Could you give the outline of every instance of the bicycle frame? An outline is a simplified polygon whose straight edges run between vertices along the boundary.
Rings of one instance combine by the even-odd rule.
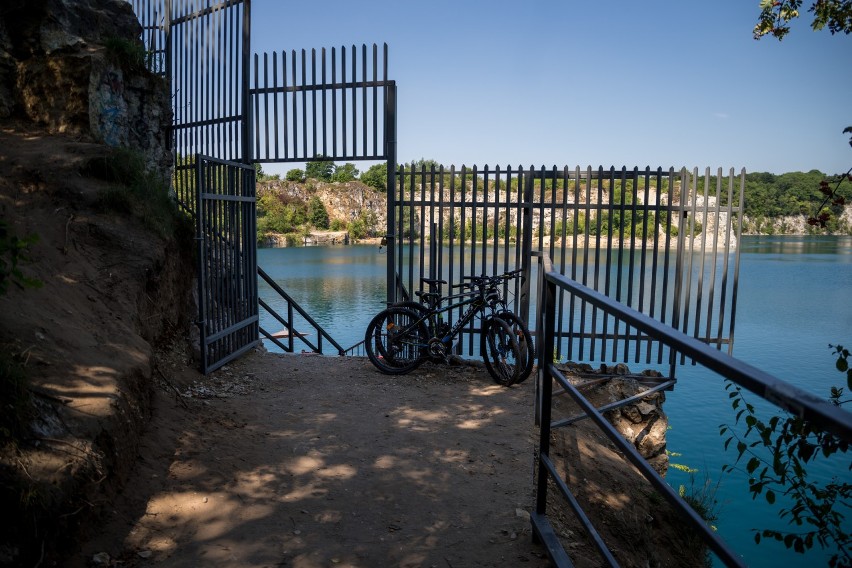
[[[477,290],[446,296],[438,296],[437,302],[428,307],[424,306],[426,312],[406,330],[413,328],[423,322],[427,322],[427,326],[434,335],[430,337],[428,342],[418,345],[422,347],[428,347],[432,340],[437,338],[445,346],[450,344],[466,325],[488,308],[493,312],[497,311],[483,296],[482,292]],[[437,336],[438,324],[442,323],[441,314],[468,306],[446,334]],[[467,299],[440,307],[443,302],[450,302],[459,298],[467,298]],[[498,303],[505,308],[505,302],[501,297]]]

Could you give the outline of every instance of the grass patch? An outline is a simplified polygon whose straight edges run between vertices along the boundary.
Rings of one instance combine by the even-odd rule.
[[[146,51],[140,41],[117,37],[105,38],[104,45],[109,59],[126,71],[138,72],[146,67]]]
[[[194,230],[190,219],[180,211],[169,192],[167,182],[155,173],[146,170],[144,158],[139,152],[125,148],[113,148],[107,155],[90,160],[84,169],[84,173],[110,182],[111,186],[98,192],[97,203],[100,210],[135,216],[140,219],[146,227],[164,238],[191,239]]]

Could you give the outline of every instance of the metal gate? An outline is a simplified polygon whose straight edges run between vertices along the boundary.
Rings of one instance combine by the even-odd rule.
[[[255,249],[256,236],[255,187],[255,171],[253,166],[197,155],[195,159],[198,213],[196,219],[198,242],[198,287],[201,370],[205,374],[214,370],[259,344],[258,319],[257,269]]]
[[[248,229],[255,227],[255,180],[252,159],[249,83],[250,61],[250,0],[130,0],[142,26],[149,70],[164,76],[169,83],[172,102],[173,120],[171,137],[174,160],[173,184],[179,207],[195,219],[199,246],[198,265],[198,318],[202,372],[210,372],[258,343],[258,310],[255,236]]]
[[[536,256],[547,252],[559,272],[653,318],[711,344],[732,350],[738,276],[742,195],[745,172],[711,175],[708,168],[702,177],[697,171],[650,169],[558,169],[405,167],[398,169],[396,243],[395,253],[400,296],[420,287],[421,276],[457,282],[464,276],[524,268],[525,282],[510,289],[516,313],[536,331],[541,326],[529,320],[540,295],[535,288]],[[570,316],[557,322],[557,358],[575,361],[601,361],[669,364],[670,376],[674,376],[674,355],[652,338],[627,326],[608,321],[600,311],[582,301],[560,296],[559,303],[570,302]],[[467,331],[467,354],[475,354],[474,328]]]

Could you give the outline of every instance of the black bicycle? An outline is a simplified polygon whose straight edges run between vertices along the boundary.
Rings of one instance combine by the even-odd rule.
[[[534,349],[530,333],[521,320],[507,308],[500,289],[506,280],[518,277],[521,271],[517,270],[500,275],[463,277],[466,281],[451,287],[463,289],[460,293],[443,297],[440,287],[445,281],[425,278],[421,280],[429,287],[429,292],[417,293],[422,302],[407,301],[394,304],[376,315],[368,325],[365,335],[365,346],[369,359],[381,371],[388,374],[404,374],[414,369],[425,361],[447,362],[455,340],[463,328],[476,317],[481,319],[480,331],[482,356],[488,370],[497,383],[508,386],[525,380],[532,372]],[[454,325],[444,321],[444,313],[461,308],[465,310]]]

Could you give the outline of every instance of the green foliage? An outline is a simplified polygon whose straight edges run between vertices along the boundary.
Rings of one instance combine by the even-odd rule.
[[[679,496],[715,530],[715,526],[712,523],[718,520],[719,506],[716,496],[719,486],[719,482],[713,483],[709,477],[705,476],[703,483],[696,485],[695,474],[698,470],[683,466],[686,472],[690,474],[690,484],[689,488],[681,484],[678,489]]]
[[[325,206],[317,196],[312,196],[307,205],[307,210],[308,222],[313,226],[319,229],[327,229],[329,226],[329,216]]]
[[[464,239],[469,241],[480,242],[493,238],[493,225],[489,223],[482,224],[484,223],[479,222],[474,225],[473,221],[469,219],[466,222],[464,234]]]
[[[437,173],[443,166],[433,159],[427,159],[421,158],[421,159],[404,164],[403,167],[404,171],[423,172],[421,171],[430,172],[433,168]]]
[[[335,166],[333,161],[324,159],[324,156],[318,155],[315,161],[307,162],[305,170],[305,174],[306,178],[324,181],[331,181]]]
[[[259,236],[265,235],[271,232],[286,234],[295,232],[308,221],[307,207],[301,202],[290,200],[278,193],[270,191],[260,195],[257,201],[257,232]]]
[[[348,224],[344,220],[340,219],[333,219],[330,223],[330,230],[335,231],[339,231],[346,230]]]
[[[335,166],[331,179],[335,182],[345,182],[352,181],[358,178],[360,172],[359,172],[354,163],[346,163],[339,166]]]
[[[29,247],[38,241],[38,235],[31,234],[20,237],[11,233],[6,220],[0,219],[0,297],[8,292],[9,283],[13,283],[21,288],[37,288],[43,284],[40,280],[26,276],[20,269],[20,265],[31,262]]]
[[[852,181],[852,167],[845,174],[832,181],[825,179],[821,180],[819,184],[819,191],[824,195],[824,199],[816,209],[816,214],[809,217],[807,222],[812,226],[818,226],[823,229],[829,228],[829,224],[833,222],[837,224],[837,218],[846,204],[846,200],[844,196],[840,194],[841,185],[846,180]],[[846,132],[852,132],[852,126],[843,131]],[[835,208],[833,212],[831,208]]]
[[[289,170],[286,174],[286,180],[296,182],[303,182],[305,179],[305,174],[304,170],[296,168]]]
[[[99,192],[97,203],[102,210],[137,216],[145,226],[163,237],[178,236],[186,236],[193,231],[189,219],[180,213],[174,200],[170,197],[167,185],[157,174],[146,170],[143,156],[138,152],[125,148],[114,148],[105,156],[93,159],[87,164],[86,173],[113,183],[111,187]],[[187,187],[187,183],[195,184],[194,175],[179,180]]]
[[[789,23],[800,16],[800,10],[803,0],[760,0],[761,12],[753,32],[754,38],[759,39],[767,35],[771,35],[781,41],[790,32]],[[814,16],[811,26],[815,31],[822,30],[827,26],[831,34],[840,33],[848,34],[852,32],[852,0],[815,0],[808,9]]]
[[[400,238],[417,239],[420,235],[419,225],[420,221],[419,215],[416,209],[409,206],[403,206],[398,212],[397,223],[401,222],[402,226]]]
[[[146,64],[147,54],[140,40],[136,39],[129,39],[121,37],[111,37],[105,39],[104,44],[107,54],[110,59],[124,70],[134,72],[138,72],[146,68]]]
[[[724,446],[726,450],[733,444],[737,452],[736,464],[724,466],[723,471],[731,471],[742,466],[749,477],[749,491],[754,499],[762,495],[770,505],[779,504],[778,517],[796,529],[794,533],[771,529],[754,530],[756,544],[763,538],[771,538],[784,543],[785,547],[803,553],[817,545],[831,551],[830,566],[852,566],[852,537],[844,526],[845,514],[852,505],[852,482],[835,478],[827,481],[808,477],[807,466],[821,459],[844,460],[849,448],[849,442],[798,417],[776,415],[765,421],[757,413],[754,406],[746,401],[740,388],[729,382],[726,386],[736,414],[736,423],[746,425],[746,431],[741,434],[725,424],[720,426],[720,435],[726,436]],[[852,372],[848,365],[849,351],[839,346],[829,346],[837,357],[835,368],[846,375],[847,388],[852,389]],[[830,401],[838,407],[851,399],[842,400],[844,388],[832,387]],[[784,496],[791,505],[780,505],[779,496]],[[852,461],[845,466],[852,469]]]
[[[360,180],[364,183],[382,192],[386,192],[387,176],[387,163],[381,163],[372,166],[360,175]]]
[[[261,163],[255,162],[253,166],[255,170],[256,177],[256,181],[260,182],[263,181],[280,180],[280,174],[267,174],[263,171]]]
[[[353,221],[349,224],[348,230],[351,238],[355,239],[359,239],[370,236],[375,235],[377,229],[378,221],[374,211],[365,208],[360,211],[358,218]]]

